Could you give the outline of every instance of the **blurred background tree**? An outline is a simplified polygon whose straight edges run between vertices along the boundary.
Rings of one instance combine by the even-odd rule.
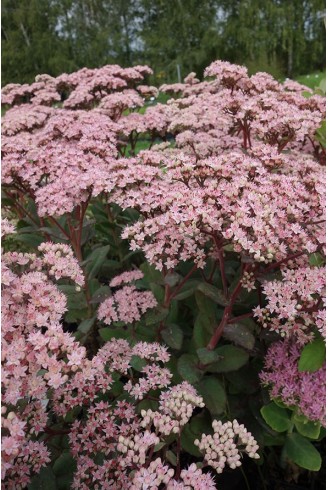
[[[258,71],[268,71],[278,78],[286,76],[292,77],[325,68],[325,30],[324,21],[325,5],[324,0],[2,0],[2,85],[12,82],[31,82],[37,73],[48,73],[52,75],[73,71],[84,66],[95,67],[114,62],[125,67],[140,63],[149,65],[155,70],[154,82],[158,84],[164,81],[177,81],[177,64],[183,78],[192,70],[201,76],[205,66],[215,59],[223,59],[246,65],[251,73]]]

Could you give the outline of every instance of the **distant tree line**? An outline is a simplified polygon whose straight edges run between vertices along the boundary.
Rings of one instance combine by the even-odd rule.
[[[111,63],[127,66],[134,64],[149,64],[155,71],[153,83],[177,80],[177,64],[183,77],[193,70],[200,76],[205,66],[215,59],[222,59],[246,65],[251,73],[258,71],[267,71],[278,77],[289,77],[323,68],[325,64],[325,49],[324,0],[2,0],[2,85],[12,82],[31,82],[38,73],[57,75],[63,72],[70,72],[85,66],[92,68]]]

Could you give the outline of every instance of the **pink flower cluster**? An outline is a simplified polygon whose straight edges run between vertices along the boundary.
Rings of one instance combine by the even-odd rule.
[[[277,280],[264,282],[263,290],[268,302],[265,308],[256,307],[254,311],[254,316],[258,318],[263,327],[276,331],[282,336],[291,337],[301,343],[307,343],[313,336],[313,332],[316,328],[325,338],[325,310],[324,306],[325,302],[325,267],[301,267],[297,269],[288,269],[282,270],[282,281]]]
[[[1,221],[1,236],[4,236],[15,233],[15,228],[14,224],[7,219],[8,218],[3,218]]]
[[[215,489],[212,468],[218,473],[241,465],[241,452],[258,459],[258,446],[252,435],[240,423],[213,421],[214,434],[202,434],[195,444],[204,456],[204,462],[184,469],[171,469],[165,454],[169,446],[178,451],[182,429],[190,422],[194,409],[203,410],[204,401],[187,381],[171,387],[172,372],[162,365],[170,360],[168,349],[160,344],[114,339],[91,352],[64,329],[62,319],[67,310],[67,299],[55,284],[71,281],[88,292],[88,278],[84,279],[81,247],[84,221],[94,208],[89,203],[137,210],[140,217],[123,228],[121,238],[129,240],[131,251],[142,250],[147,261],[166,275],[182,261],[193,261],[210,284],[217,273],[215,269],[208,280],[205,273],[209,257],[220,271],[223,293],[229,302],[222,318],[230,322],[236,298],[242,288],[250,292],[261,284],[267,301],[253,310],[261,325],[287,338],[269,348],[261,381],[269,387],[271,396],[295,407],[310,419],[324,424],[324,367],[314,373],[300,373],[297,368],[301,346],[319,332],[324,336],[324,268],[311,266],[307,255],[325,251],[325,190],[324,151],[314,136],[325,117],[325,98],[311,94],[303,98],[304,87],[294,82],[280,83],[264,72],[249,77],[246,68],[217,60],[204,71],[208,79],[200,83],[193,72],[181,83],[160,87],[160,91],[174,94],[175,98],[137,112],[147,98],[158,96],[157,88],[141,84],[151,70],[144,66],[125,68],[113,65],[52,77],[40,74],[32,85],[11,84],[3,88],[3,103],[12,106],[3,117],[3,186],[20,219],[34,202],[40,218],[56,224],[69,244],[45,242],[33,253],[10,252],[3,254],[3,459],[6,489],[26,488],[32,476],[50,461],[50,452],[40,435],[53,435],[53,417],[60,421],[74,408],[81,416],[68,428],[70,449],[77,463],[72,489],[155,489],[165,485],[169,489]],[[144,313],[158,304],[152,292],[141,289],[142,271],[130,269],[110,280],[111,296],[100,304],[94,322],[101,319],[106,324],[139,322]],[[226,251],[240,261],[240,277],[233,293],[224,265]],[[139,136],[149,139],[149,149],[136,153]],[[13,224],[5,219],[2,230],[5,235],[15,232]],[[138,404],[150,401],[155,403],[139,410]],[[267,280],[272,271],[276,278]]]
[[[111,297],[107,298],[99,307],[98,312],[98,318],[108,325],[114,322],[120,321],[128,324],[140,320],[142,315],[149,309],[153,308],[157,305],[157,301],[151,291],[140,291],[133,285],[125,285],[120,289],[116,290]],[[117,276],[111,280],[110,285],[111,287],[115,287],[125,283],[129,283],[143,277],[142,271],[130,271]]]
[[[264,370],[260,374],[261,382],[269,387],[271,398],[280,400],[288,406],[294,408],[311,420],[320,423],[325,426],[326,388],[325,390],[326,369],[325,365],[315,372],[299,372],[298,366],[301,350],[300,346],[291,338],[276,343],[271,346],[266,354]]]
[[[64,73],[55,78],[48,75],[38,75],[35,80],[31,85],[25,84],[9,84],[2,89],[2,104],[15,105],[25,103],[30,103],[34,105],[51,105],[64,99],[64,107],[72,109],[87,108],[91,108],[109,94],[135,84],[143,80],[145,76],[150,75],[153,71],[147,66],[143,66],[139,65],[132,68],[122,68],[117,65],[107,65],[101,68],[91,69],[84,68],[70,74]]]

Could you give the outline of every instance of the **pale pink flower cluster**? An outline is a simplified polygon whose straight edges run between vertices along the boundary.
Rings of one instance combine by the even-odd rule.
[[[48,75],[45,74],[41,75],[37,75],[33,84],[9,84],[2,89],[1,94],[1,103],[5,105],[14,105],[27,103],[31,103],[35,105],[43,105],[48,106],[61,101],[60,94],[57,92],[56,79]]]
[[[139,342],[132,348],[133,355],[137,355],[142,359],[144,359],[156,362],[163,362],[165,363],[169,361],[170,355],[167,347],[160,344],[156,342],[151,343],[145,342]]]
[[[145,374],[148,383],[147,391],[170,384],[171,373],[166,369],[156,367],[156,362],[166,362],[170,359],[166,348],[156,344],[139,343],[132,347],[124,340],[114,340],[105,344],[91,360],[87,358],[86,351],[70,334],[64,332],[60,320],[66,308],[66,300],[44,272],[29,270],[29,268],[44,266],[41,259],[32,254],[4,254],[8,269],[13,268],[10,280],[3,291],[3,400],[5,413],[6,405],[10,405],[12,411],[3,423],[5,428],[3,449],[6,480],[10,488],[22,488],[41,467],[49,462],[49,453],[43,443],[33,441],[33,435],[47,430],[49,408],[59,416],[64,416],[75,407],[89,407],[90,417],[84,429],[81,422],[76,422],[71,435],[72,451],[81,454],[78,465],[86,450],[90,455],[96,452],[110,453],[112,447],[103,435],[115,441],[115,452],[119,435],[124,435],[123,419],[127,420],[126,435],[134,440],[137,447],[152,447],[158,436],[149,432],[138,433],[139,424],[130,424],[136,417],[134,407],[123,403],[118,403],[114,411],[106,404],[97,404],[97,395],[109,392],[112,382],[112,371],[127,374],[132,357],[136,355],[149,362],[140,374],[140,379],[133,382],[139,387]],[[44,253],[46,265],[51,265],[51,259],[57,252],[70,254],[66,246],[47,244],[39,249]],[[115,480],[118,471],[117,466],[104,467],[92,464],[90,468],[99,476],[100,482],[110,476]],[[112,419],[107,418],[106,410],[113,414]],[[93,436],[89,444],[86,440],[88,434]],[[95,439],[95,430],[99,427],[99,436]],[[15,258],[20,262],[17,273]],[[71,270],[66,275],[74,275]],[[20,269],[24,265],[25,273]],[[125,481],[123,473],[121,481]]]
[[[3,218],[1,221],[1,236],[4,236],[15,233],[16,232],[15,227],[15,225],[6,218]]]
[[[119,275],[114,277],[110,282],[109,285],[113,288],[119,286],[123,284],[131,283],[132,282],[143,278],[144,274],[139,270],[134,270],[130,271],[126,271]]]
[[[48,267],[49,275],[54,277],[57,280],[64,277],[72,279],[78,286],[83,286],[84,280],[83,272],[79,265],[79,264],[73,253],[71,247],[65,244],[57,244],[49,242],[44,242],[37,248],[43,254],[42,261],[44,266]]]
[[[3,136],[12,136],[23,131],[31,131],[43,127],[46,122],[54,112],[54,108],[43,106],[36,106],[28,104],[22,104],[24,105],[16,106],[7,111],[2,119],[1,127]]]
[[[288,406],[298,411],[309,419],[325,426],[326,404],[326,368],[325,363],[321,368],[314,372],[300,372],[298,369],[298,364],[301,352],[301,348],[296,341],[292,338],[286,340],[274,343],[269,349],[266,355],[264,369],[260,374],[260,378],[263,384],[269,387],[270,395],[272,399],[280,400]]]
[[[172,376],[171,372],[167,369],[160,366],[147,366],[141,369],[141,373],[146,377],[139,379],[139,383],[133,385],[131,381],[127,382],[124,388],[131,396],[137,399],[142,399],[146,393],[148,393],[151,389],[162,388],[166,387],[170,384],[170,380]]]
[[[172,84],[164,84],[159,88],[160,92],[171,94],[177,94],[181,93],[185,89],[185,85],[181,83],[176,83]]]
[[[167,487],[167,490],[216,490],[217,487],[215,483],[214,478],[210,473],[203,473],[201,469],[196,467],[198,466],[194,462],[186,469],[182,469],[180,477],[182,481],[170,480]]]
[[[87,417],[72,424],[69,437],[71,450],[78,463],[72,488],[87,488],[92,481],[94,488],[120,489],[139,488],[140,478],[146,477],[142,485],[154,485],[158,482],[170,484],[173,489],[184,482],[192,488],[204,488],[205,483],[211,484],[211,477],[201,473],[197,468],[192,467],[182,472],[180,481],[173,480],[174,470],[161,462],[152,465],[153,450],[156,444],[164,442],[167,434],[180,432],[183,426],[188,423],[195,407],[204,408],[203,400],[189,383],[184,382],[160,394],[158,412],[143,412],[138,416],[134,405],[121,401],[111,403],[100,401],[99,397],[110,392],[115,373],[124,376],[131,372],[132,359],[137,356],[147,363],[137,376],[124,383],[123,388],[140,400],[150,391],[169,386],[172,374],[158,364],[170,360],[167,348],[156,343],[140,342],[131,347],[126,340],[114,339],[103,346],[92,359],[88,359],[85,347],[81,346],[70,334],[64,332],[60,320],[66,308],[66,300],[45,273],[28,269],[42,266],[42,260],[33,254],[15,254],[20,264],[16,272],[13,253],[7,261],[7,266],[12,269],[11,279],[4,289],[3,366],[4,414],[8,404],[11,410],[2,422],[4,427],[3,458],[7,488],[24,488],[34,474],[51,461],[45,443],[34,441],[35,434],[51,432],[49,413],[63,417],[76,406],[87,409]],[[49,266],[54,253],[68,253],[68,249],[60,245],[48,244],[40,248]],[[105,455],[103,463],[95,462],[94,454]],[[45,293],[44,299],[40,293],[43,289]],[[195,486],[198,477],[200,486]]]
[[[130,490],[157,490],[161,484],[165,484],[167,489],[169,488],[170,482],[174,474],[174,469],[170,468],[166,465],[164,465],[160,458],[158,458],[151,462],[148,468],[142,468],[136,472],[133,478]]]
[[[266,281],[263,286],[263,290],[267,300],[267,305],[263,308],[258,307],[254,309],[254,315],[261,322],[262,326],[271,330],[276,331],[282,336],[287,338],[292,337],[300,343],[307,343],[313,337],[313,333],[316,327],[325,338],[325,324],[324,320],[325,312],[325,267],[301,267],[297,269],[286,269],[281,271],[282,275],[282,280]]]
[[[109,191],[115,186],[115,180],[111,177],[110,168],[117,153],[116,147],[115,124],[106,116],[98,112],[93,114],[83,111],[67,111],[58,108],[42,129],[32,134],[23,132],[11,137],[4,138],[3,145],[3,165],[2,169],[3,181],[6,185],[11,185],[15,182],[23,182],[37,203],[39,215],[62,215],[68,212],[72,212],[74,208],[89,200],[91,196],[95,196],[104,191]]]
[[[174,469],[157,457],[153,455],[156,445],[165,442],[166,434],[150,424],[148,428],[141,423],[142,419],[137,415],[135,406],[120,400],[116,405],[105,402],[98,402],[88,409],[88,419],[84,421],[74,421],[69,438],[73,454],[77,459],[77,471],[74,479],[73,488],[86,488],[87,483],[92,481],[96,488],[103,488],[124,490],[129,489],[157,489],[162,483],[171,489],[190,488],[196,490],[204,490],[207,484],[209,489],[215,488],[212,475],[208,473],[204,473],[194,464],[181,471],[180,479],[174,479]],[[166,404],[166,413],[173,418],[187,411],[184,405],[188,405],[188,418],[195,406],[204,407],[202,400],[192,386],[185,382],[180,385],[174,387],[163,396],[160,405]],[[102,463],[95,463],[94,454],[103,454],[105,458]],[[174,400],[176,407],[175,414],[170,401]],[[177,395],[170,398],[170,393]],[[179,396],[181,392],[184,402]]]
[[[138,85],[137,87],[137,91],[139,92],[142,97],[147,98],[153,97],[156,98],[158,97],[159,91],[156,87],[152,86],[144,85]]]
[[[217,473],[222,473],[226,465],[233,469],[241,465],[241,453],[245,453],[250,457],[256,459],[261,458],[257,452],[259,447],[253,436],[247,430],[243,425],[236,421],[223,423],[215,420],[212,425],[214,431],[214,435],[203,435],[200,441],[196,439],[195,444],[204,455],[204,458],[208,465],[213,467]]]
[[[154,308],[157,304],[155,297],[151,291],[139,291],[134,285],[126,285],[114,292],[112,296],[106,299],[98,308],[98,318],[104,321],[105,324],[110,325],[111,323],[120,321],[128,324],[140,320],[142,315],[149,309]]]
[[[266,263],[281,259],[289,253],[300,251],[315,252],[324,240],[324,227],[322,221],[324,211],[322,185],[324,174],[321,167],[313,161],[313,166],[304,183],[302,168],[292,170],[292,160],[284,160],[282,169],[279,155],[279,172],[258,158],[247,156],[236,150],[228,154],[197,161],[180,153],[175,153],[173,162],[169,153],[164,159],[167,171],[156,174],[153,165],[148,163],[151,151],[139,156],[149,168],[147,176],[151,174],[151,186],[140,181],[140,175],[134,178],[134,187],[130,183],[125,192],[115,190],[112,199],[125,207],[136,207],[142,212],[144,219],[127,227],[121,236],[130,240],[132,250],[142,249],[148,261],[158,268],[174,268],[180,260],[192,259],[202,268],[205,263],[205,245],[213,235],[232,243],[236,252],[244,252],[258,262]],[[289,199],[292,188],[294,199]]]
[[[132,68],[123,68],[118,65],[107,65],[103,67],[92,69],[84,68],[69,74],[64,73],[55,78],[48,75],[39,75],[35,78],[35,82],[31,84],[9,84],[2,89],[2,104],[14,105],[25,103],[30,103],[34,105],[51,105],[64,99],[64,108],[75,109],[91,109],[103,98],[112,93],[134,85],[142,81],[145,77],[153,72],[148,66],[143,66],[139,65]]]
[[[6,488],[10,490],[20,490],[25,488],[33,475],[39,473],[40,469],[51,461],[50,454],[44,442],[34,441],[26,439],[26,422],[23,420],[13,411],[7,413],[7,408],[3,404],[1,417],[2,437],[1,445],[2,457],[2,479],[6,481]]]
[[[234,88],[237,83],[241,80],[247,76],[247,71],[246,67],[235,65],[230,63],[226,61],[215,61],[205,69],[204,76],[215,76],[222,84],[224,86],[228,88]]]
[[[4,475],[9,488],[25,488],[33,473],[39,472],[40,468],[49,462],[49,454],[44,443],[34,441],[33,435],[42,432],[47,426],[49,397],[53,396],[53,410],[65,414],[74,406],[76,398],[81,405],[77,392],[79,388],[83,393],[83,402],[91,388],[88,404],[92,399],[92,393],[108,388],[112,377],[105,373],[102,365],[90,370],[91,361],[86,358],[86,350],[69,334],[64,332],[60,320],[66,309],[66,298],[51,281],[46,273],[32,269],[47,268],[48,263],[33,254],[20,254],[14,253],[3,254],[5,279],[3,283],[2,302],[2,379],[4,414],[8,405],[11,411],[6,418],[3,434],[5,438],[3,447]],[[65,399],[66,409],[62,411],[60,405],[60,393],[68,391],[68,386],[72,386],[72,390]],[[74,275],[71,270],[61,271],[61,276]],[[52,243],[49,247],[43,247],[44,252],[51,251]]]

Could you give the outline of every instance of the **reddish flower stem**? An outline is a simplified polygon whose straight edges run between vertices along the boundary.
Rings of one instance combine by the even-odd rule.
[[[210,340],[207,346],[207,350],[214,350],[218,343],[223,333],[224,328],[229,321],[231,317],[233,307],[242,287],[242,281],[241,283],[242,275],[230,297],[229,304],[225,307],[223,317],[221,321]],[[243,273],[248,267],[247,263],[243,269]]]
[[[292,255],[290,255],[273,264],[272,264],[266,268],[263,272],[264,273],[268,272],[273,269],[290,260],[292,260],[299,257],[300,256],[304,255],[306,252],[305,252],[301,251],[303,252],[298,252]]]
[[[60,224],[56,219],[51,216],[49,216],[48,219],[55,224],[69,241],[71,241],[71,237]]]
[[[196,263],[192,268],[187,274],[184,278],[179,284],[176,288],[171,294],[168,299],[168,305],[173,298],[174,300],[174,298],[184,285],[191,276],[196,269],[197,267]]]
[[[253,314],[254,313],[250,312],[248,313],[247,313],[240,315],[236,317],[231,317],[227,322],[228,324],[237,322],[244,319],[249,318],[253,316]]]
[[[213,239],[217,248],[218,253],[218,257],[223,289],[224,295],[227,300],[228,297],[228,287],[227,280],[224,267],[224,259],[223,255],[222,242],[217,236],[213,235]]]
[[[181,447],[181,428],[177,439],[177,455],[176,453],[177,458],[177,462],[175,475],[175,479],[179,479],[181,471],[181,463],[180,459]]]

